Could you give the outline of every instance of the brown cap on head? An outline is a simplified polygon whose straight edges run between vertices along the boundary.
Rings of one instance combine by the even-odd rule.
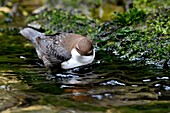
[[[86,37],[82,36],[83,35],[73,34],[69,34],[67,35],[63,38],[61,38],[62,40],[60,41],[60,45],[64,48],[70,52],[71,52],[72,49],[75,48],[79,54],[84,55],[88,55],[86,56],[94,54],[93,53],[93,45],[91,40]]]
[[[85,38],[82,39],[78,42],[76,46],[76,50],[82,55],[91,55],[93,51],[93,47],[92,43],[89,39]]]

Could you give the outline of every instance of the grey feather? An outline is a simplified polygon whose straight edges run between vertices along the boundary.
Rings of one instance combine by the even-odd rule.
[[[23,36],[29,40],[34,44],[37,43],[35,42],[37,37],[41,37],[45,35],[45,34],[37,31],[31,28],[25,28],[22,30],[20,30],[20,32]]]
[[[39,50],[43,53],[50,62],[56,63],[60,63],[64,61],[69,60],[71,57],[71,53],[64,48],[58,44],[54,43],[58,40],[51,40],[49,37],[41,39],[42,38],[38,37],[37,40]]]
[[[69,60],[71,57],[71,53],[63,47],[60,44],[61,39],[64,38],[65,34],[61,34],[63,33],[57,35],[51,36],[47,36],[43,33],[42,33],[30,28],[26,28],[22,30],[21,29],[20,33],[29,40],[31,41],[35,48],[39,58],[42,59],[46,67],[51,67],[51,65],[59,65],[63,62]]]

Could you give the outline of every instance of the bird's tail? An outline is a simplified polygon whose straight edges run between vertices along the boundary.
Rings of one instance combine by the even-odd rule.
[[[21,30],[20,31],[20,32],[22,35],[33,43],[35,44],[37,42],[35,42],[37,37],[40,37],[44,35],[45,34],[31,28],[25,28]]]

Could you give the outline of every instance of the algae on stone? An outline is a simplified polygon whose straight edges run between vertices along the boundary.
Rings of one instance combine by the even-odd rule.
[[[109,21],[104,22],[100,24],[95,21],[96,20],[91,20],[84,16],[80,15],[76,13],[72,13],[72,11],[66,12],[66,9],[57,9],[43,12],[39,14],[28,18],[28,22],[35,22],[41,25],[41,28],[45,29],[47,34],[61,32],[68,32],[80,34],[87,36],[93,39],[95,43],[98,53],[102,55],[100,51],[110,52],[110,53],[120,57],[120,58],[129,60],[130,61],[144,61],[144,64],[147,65],[149,64],[167,68],[170,67],[170,37],[169,38],[170,26],[169,17],[170,13],[169,2],[165,0],[165,5],[160,5],[158,8],[151,11],[149,10],[144,10],[140,7],[136,7],[131,8],[123,14],[118,13],[115,18],[114,18]],[[108,57],[104,55],[105,59],[112,61],[112,57]],[[134,1],[134,6],[138,6],[138,0]],[[151,1],[150,4],[155,4]],[[142,1],[144,2],[148,2],[150,1]],[[154,8],[150,6],[150,8]],[[159,6],[159,4],[156,5]]]
[[[101,46],[109,51],[112,51],[118,55],[122,58],[127,59],[132,61],[137,60],[144,60],[146,65],[147,64],[152,64],[163,67],[167,66],[170,59],[170,50],[169,52],[170,39],[169,35],[170,29],[170,24],[168,20],[170,20],[169,16],[167,15],[170,15],[170,8],[160,8],[156,10],[158,11],[152,12],[148,13],[150,14],[145,15],[145,13],[140,10],[136,9],[133,8],[123,14],[119,14],[116,20],[114,20],[106,24],[107,23],[105,23],[99,27],[102,28],[101,33],[98,34],[103,37],[99,42],[105,43]],[[107,29],[109,28],[114,28],[112,29]]]

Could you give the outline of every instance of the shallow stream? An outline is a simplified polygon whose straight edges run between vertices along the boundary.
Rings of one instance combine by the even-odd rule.
[[[126,62],[115,58],[113,63],[103,62],[102,59],[96,59],[92,64],[82,67],[50,74],[42,64],[42,63],[37,57],[34,49],[26,39],[18,34],[19,33],[14,34],[10,32],[1,32],[0,35],[0,105],[0,111],[3,113],[10,113],[8,112],[16,113],[20,112],[39,113],[46,113],[44,112],[55,113],[57,112],[62,113],[85,113],[106,113],[134,113],[138,112],[141,113],[170,113],[170,70],[166,69],[159,69],[155,67],[144,66],[140,66],[135,63]],[[13,29],[13,25],[6,25],[6,28]],[[1,29],[5,27],[0,25]]]
[[[137,110],[142,109],[148,111],[152,109],[160,111],[164,111],[166,113],[170,110],[170,70],[168,70],[146,67],[148,66],[138,66],[132,63],[120,61],[115,59],[115,63],[109,63],[103,62],[99,59],[90,65],[60,72],[59,73],[51,74],[43,67],[42,62],[38,59],[34,50],[32,46],[30,46],[28,41],[21,36],[17,35],[13,35],[1,34],[0,39],[1,43],[0,58],[0,110],[2,111],[9,108],[13,111],[36,110],[41,111],[48,110],[52,111],[57,109],[59,111],[68,110],[93,111],[98,111],[103,112],[109,110],[115,110],[128,109],[125,107],[129,106],[133,108],[133,106],[138,106]],[[37,107],[30,109],[27,107],[32,107],[35,106],[40,106],[39,110]],[[130,110],[132,108],[127,108]]]

